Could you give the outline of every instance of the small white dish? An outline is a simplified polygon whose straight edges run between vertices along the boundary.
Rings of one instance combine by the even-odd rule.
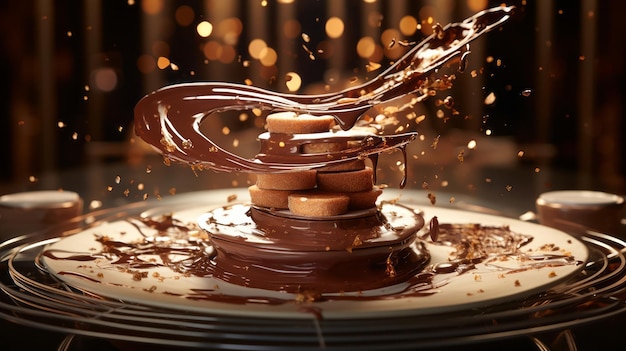
[[[0,196],[0,206],[15,208],[31,209],[36,208],[65,208],[74,207],[81,200],[77,193],[71,191],[51,190],[43,190],[41,191],[20,192],[18,193],[8,194]]]
[[[623,216],[624,198],[618,195],[598,191],[580,190],[561,190],[543,193],[536,199],[536,206],[539,222],[545,225],[571,232],[583,232],[587,230],[593,230],[616,234],[620,232],[621,220]]]
[[[20,192],[0,196],[0,239],[4,240],[9,238],[28,233],[46,229],[53,225],[69,220],[82,214],[83,210],[83,201],[77,193],[71,191],[57,190],[44,190],[40,191]]]

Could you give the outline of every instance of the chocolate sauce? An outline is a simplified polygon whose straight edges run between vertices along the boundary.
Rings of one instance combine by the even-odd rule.
[[[360,134],[352,137],[364,140],[359,146],[336,154],[317,154],[304,156],[296,153],[287,156],[262,151],[255,159],[247,159],[226,151],[200,132],[200,124],[208,117],[229,110],[250,110],[254,108],[269,111],[291,111],[316,115],[332,115],[343,130],[350,130],[362,114],[372,107],[414,93],[418,100],[428,96],[428,92],[446,85],[430,78],[432,73],[451,59],[465,53],[469,42],[507,21],[511,15],[513,8],[501,6],[480,12],[460,23],[450,24],[429,36],[377,77],[361,85],[349,88],[340,92],[316,95],[300,95],[279,93],[252,86],[215,82],[181,84],[165,87],[144,97],[135,107],[135,128],[137,135],[159,150],[167,159],[186,163],[201,169],[206,168],[222,171],[253,172],[271,172],[294,169],[312,169],[336,163],[352,161],[405,145],[416,137],[414,132],[397,135],[367,135],[367,143]],[[317,133],[286,140],[289,144],[284,148],[290,150],[304,142],[309,142],[328,137]]]
[[[274,214],[248,205],[238,204],[217,208],[206,213],[199,221],[200,225],[211,234],[210,240],[200,241],[188,234],[186,242],[181,240],[185,227],[171,216],[152,218],[128,219],[144,239],[125,241],[102,235],[95,237],[103,249],[88,254],[46,249],[41,255],[49,259],[87,262],[101,260],[131,275],[133,280],[140,280],[148,276],[147,271],[153,268],[166,267],[179,274],[200,277],[212,277],[225,282],[247,287],[298,294],[309,294],[317,299],[326,293],[353,292],[370,290],[409,281],[417,276],[431,257],[421,241],[416,241],[416,233],[423,225],[423,217],[411,209],[400,205],[384,204],[379,211],[363,211],[346,217],[311,220],[302,220]],[[196,299],[228,301],[233,299],[217,291],[203,291],[186,297]],[[148,229],[157,229],[156,236],[143,233]],[[191,223],[187,228],[188,232],[197,231],[197,226]],[[59,274],[80,276],[80,274],[64,271]],[[170,236],[177,240],[159,240]]]
[[[421,242],[416,242],[416,233],[423,225],[423,218],[411,209],[400,205],[384,204],[379,211],[370,211],[335,218],[317,219],[304,219],[294,218],[287,214],[280,215],[275,212],[242,205],[229,206],[212,210],[200,219],[200,226],[211,234],[211,242],[217,253],[214,259],[213,276],[219,279],[243,286],[296,293],[303,291],[323,293],[351,292],[369,290],[404,282],[418,273],[429,260],[429,254]]]

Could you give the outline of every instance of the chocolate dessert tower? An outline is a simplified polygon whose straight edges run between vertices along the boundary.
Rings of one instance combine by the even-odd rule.
[[[390,203],[377,205],[377,199],[383,190],[373,184],[373,170],[361,159],[316,168],[256,174],[256,183],[248,188],[252,204],[227,206],[210,212],[202,226],[209,234],[217,254],[214,259],[218,278],[238,285],[298,293],[314,299],[321,293],[336,293],[360,291],[384,287],[405,281],[420,271],[430,256],[416,237],[416,233],[423,225],[423,218],[411,209]],[[331,133],[335,119],[331,116],[298,115],[292,112],[270,114],[267,118],[268,140],[273,140],[276,148],[284,148],[279,140],[296,138],[311,134]],[[302,155],[323,154],[331,158],[333,153],[359,146],[360,142],[344,140],[340,138],[304,143],[294,152]]]
[[[256,184],[250,187],[249,190],[253,205],[275,209],[287,209],[296,215],[308,217],[323,217],[341,215],[350,211],[368,209],[375,207],[376,200],[383,191],[373,185],[373,169],[366,166],[363,158],[345,163],[321,167],[317,169],[285,172],[261,173],[256,175]],[[330,132],[335,122],[333,116],[322,116],[298,115],[293,112],[269,114],[266,120],[266,126],[269,133],[281,134],[285,137],[295,134]],[[336,141],[329,140],[302,144],[297,152],[304,155],[311,154],[329,154],[350,148],[349,142],[344,140]]]

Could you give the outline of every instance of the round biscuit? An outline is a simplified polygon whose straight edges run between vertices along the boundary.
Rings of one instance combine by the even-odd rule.
[[[340,215],[346,213],[348,210],[350,200],[349,196],[342,194],[314,192],[308,193],[293,193],[288,196],[288,206],[290,211],[297,215],[309,217],[323,217]]]
[[[276,209],[288,209],[288,196],[294,191],[284,190],[278,190],[260,189],[255,185],[253,185],[248,188],[252,204],[257,206]]]
[[[279,173],[260,173],[256,175],[256,184],[260,189],[277,190],[306,190],[315,188],[317,179],[316,178],[317,170],[304,170],[302,171],[295,171]]]
[[[316,169],[319,172],[341,172],[361,170],[366,167],[365,161],[361,159],[357,159],[357,160],[341,163],[324,166]]]
[[[327,132],[331,129],[335,122],[334,117],[329,115],[319,116],[315,116],[307,114],[297,114],[294,112],[281,112],[271,114],[266,117],[266,129],[272,133],[297,134],[314,133]]]
[[[377,199],[381,195],[383,191],[379,187],[375,186],[370,190],[359,192],[346,193],[350,198],[349,210],[361,210],[375,207]]]
[[[301,152],[305,154],[314,154],[335,152],[347,149],[347,141],[340,141],[338,142],[328,142],[308,143],[301,146]]]
[[[341,172],[318,172],[317,177],[317,186],[319,190],[330,192],[358,192],[370,190],[373,188],[373,171],[371,167],[366,167],[361,170]]]

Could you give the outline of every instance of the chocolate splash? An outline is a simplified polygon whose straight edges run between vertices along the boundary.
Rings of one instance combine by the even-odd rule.
[[[510,18],[514,8],[501,6],[480,12],[462,22],[440,27],[380,75],[366,83],[335,93],[315,95],[300,95],[279,93],[252,86],[215,82],[180,84],[163,88],[144,97],[135,107],[135,128],[137,135],[160,151],[167,159],[188,164],[196,168],[232,172],[272,172],[295,169],[311,169],[337,163],[352,161],[405,145],[415,138],[416,132],[394,135],[372,135],[349,134],[350,138],[363,141],[359,146],[344,151],[329,158],[326,154],[303,157],[297,153],[285,158],[265,154],[262,158],[246,159],[223,149],[200,131],[200,125],[206,118],[224,111],[259,109],[267,111],[291,111],[316,115],[332,115],[345,132],[353,127],[360,116],[373,106],[389,102],[408,94],[416,94],[419,100],[427,97],[428,90],[437,89],[437,83],[429,79],[432,73],[451,59],[465,53],[470,42],[485,33],[499,26]],[[290,139],[291,146],[325,137],[319,135],[307,134],[299,140]]]

